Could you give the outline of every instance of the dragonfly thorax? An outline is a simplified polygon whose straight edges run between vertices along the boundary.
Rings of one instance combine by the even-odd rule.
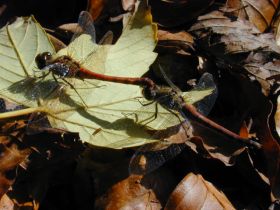
[[[65,55],[64,56],[60,56],[56,58],[47,66],[45,67],[47,68],[54,74],[60,77],[75,77],[76,73],[79,71],[80,67],[81,66],[70,57]]]
[[[147,87],[143,89],[142,93],[144,97],[148,100],[153,100],[157,102],[167,109],[175,110],[177,111],[181,109],[183,104],[184,104],[184,100],[176,91],[169,87],[161,87],[156,86],[152,87]]]

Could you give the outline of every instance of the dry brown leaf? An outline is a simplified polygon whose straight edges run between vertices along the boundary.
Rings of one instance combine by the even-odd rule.
[[[157,52],[161,53],[176,53],[185,55],[189,55],[191,50],[192,51],[193,51],[193,47],[194,41],[192,36],[188,33],[184,31],[174,32],[162,30],[158,30],[158,34],[157,35],[159,40],[156,49]]]
[[[280,60],[272,60],[270,56],[262,53],[250,53],[245,62],[246,63],[244,66],[251,74],[258,76],[256,77],[263,80],[267,80],[268,83],[270,79],[271,81],[275,76],[280,75],[280,68],[279,70],[280,64]]]
[[[273,196],[278,199],[280,198],[280,146],[276,139],[272,136],[269,125],[269,117],[271,113],[272,107],[271,103],[269,103],[264,106],[263,107],[263,114],[259,116],[259,128],[262,128],[257,130],[257,134],[260,139],[263,146],[263,152],[266,160],[266,164],[267,170],[265,175],[269,178],[270,182],[270,184]]]
[[[87,10],[89,11],[92,16],[93,20],[96,20],[100,15],[106,3],[106,1],[102,0],[89,0],[88,2],[88,6]]]
[[[205,37],[209,40],[216,35],[220,35],[220,39],[216,38],[209,42],[210,47],[214,47],[211,45],[217,45],[223,43],[225,44],[226,50],[227,53],[231,53],[246,52],[261,49],[264,51],[273,51],[280,54],[280,49],[275,44],[275,40],[272,34],[266,33],[261,34],[259,30],[254,27],[251,23],[245,20],[241,19],[234,19],[228,16],[226,12],[218,11],[214,11],[198,18],[198,22],[191,27],[190,31],[194,31],[201,39],[201,33],[201,32],[208,31],[208,32],[202,34]]]
[[[199,17],[198,22],[192,26],[191,30],[198,36],[200,47],[204,50],[218,57],[219,62],[226,66],[227,64],[239,69],[243,67],[250,72],[250,75],[254,75],[257,80],[262,80],[261,82],[264,92],[269,92],[271,86],[278,83],[277,78],[279,77],[278,58],[280,54],[280,49],[276,44],[273,34],[269,33],[261,33],[248,21],[241,19],[235,19],[227,14],[227,12],[215,11],[206,15]]]
[[[230,209],[235,209],[231,203],[223,193],[218,190],[209,182],[203,179],[202,175],[196,175],[190,172],[178,185],[171,195],[165,207],[165,210],[188,210],[205,209],[209,210]]]
[[[1,148],[0,157],[0,198],[6,193],[9,188],[13,183],[15,178],[15,171],[16,167],[24,161],[28,157],[31,152],[31,150],[27,149],[19,149],[17,145],[14,143],[10,137],[1,135],[3,136],[0,136],[0,144]]]
[[[14,208],[15,206],[12,200],[5,194],[4,194],[0,200],[0,209],[3,210],[13,210],[16,208]]]
[[[272,21],[274,15],[279,4],[279,0],[227,0],[227,4],[231,9],[235,9],[235,15],[242,19],[244,19],[248,20],[252,23],[262,32],[264,32],[270,25]]]
[[[114,185],[109,191],[106,196],[104,196],[97,200],[95,206],[96,209],[105,209],[109,210],[118,209],[151,209],[155,210],[158,209],[162,209],[162,207],[154,192],[141,184],[142,176],[133,175],[123,180]]]

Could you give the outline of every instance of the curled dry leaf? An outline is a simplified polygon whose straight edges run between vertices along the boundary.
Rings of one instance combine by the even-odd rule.
[[[188,33],[183,31],[175,32],[167,31],[163,30],[159,30],[157,35],[159,40],[156,49],[157,52],[169,53],[188,54],[189,56],[190,52],[188,51],[192,51],[194,42],[192,35]]]
[[[106,196],[104,196],[97,200],[95,205],[95,209],[109,209],[107,210],[114,209],[152,209],[154,210],[159,209],[163,209],[153,190],[146,188],[141,182],[142,176],[133,175],[123,180],[114,185],[109,191]]]
[[[266,90],[270,88],[266,88],[278,82],[272,78],[278,77],[280,73],[278,68],[278,64],[277,60],[280,53],[280,49],[276,44],[273,34],[269,33],[262,33],[248,21],[241,19],[235,19],[227,14],[226,12],[218,11],[214,11],[198,18],[198,22],[192,26],[193,27],[189,30],[194,32],[199,38],[200,47],[204,50],[214,55],[223,61],[227,65],[238,66],[238,70],[243,64],[243,67],[258,79],[260,79],[264,82],[263,89]],[[263,80],[271,78],[269,82]],[[251,54],[247,54],[251,52]]]
[[[165,207],[165,210],[183,209],[187,210],[206,209],[210,210],[229,209],[235,209],[231,203],[223,193],[218,190],[209,182],[203,179],[202,175],[196,175],[190,172],[178,185],[171,195]]]
[[[272,194],[275,198],[279,199],[280,197],[280,146],[276,139],[275,139],[271,133],[269,125],[269,117],[271,113],[272,107],[271,103],[266,103],[263,107],[263,114],[258,117],[259,123],[259,127],[262,129],[258,129],[257,134],[259,137],[261,141],[263,147],[263,151],[266,161],[266,166],[267,170],[266,170],[265,174],[269,179],[272,192]]]
[[[263,91],[266,95],[268,95],[270,91],[270,87],[274,84],[280,84],[280,80],[279,79],[280,75],[280,71],[279,69],[280,65],[280,61],[277,59],[273,59],[272,55],[268,53],[255,53],[251,52],[245,61],[244,67],[247,71],[256,76],[256,78],[260,83],[262,85]]]
[[[227,0],[227,4],[231,9],[235,9],[234,14],[239,17],[239,18],[248,20],[252,23],[262,32],[264,32],[270,25],[272,21],[274,15],[279,4],[279,0]]]
[[[209,13],[198,18],[198,22],[191,27],[190,31],[192,31],[200,38],[207,38],[209,47],[213,45],[217,45],[223,43],[225,44],[226,50],[227,53],[231,53],[248,52],[254,50],[263,49],[263,51],[273,51],[280,54],[280,50],[275,44],[275,40],[272,34],[266,33],[261,34],[259,30],[256,28],[249,22],[245,20],[241,19],[234,19],[226,14],[226,12],[218,11],[214,11]],[[213,37],[219,35],[221,38]],[[213,38],[213,40],[210,39]]]

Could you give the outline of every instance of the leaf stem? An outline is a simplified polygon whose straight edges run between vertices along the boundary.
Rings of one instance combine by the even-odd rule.
[[[37,107],[35,108],[29,108],[13,111],[2,113],[0,115],[0,119],[4,119],[9,118],[16,117],[29,114],[36,112],[45,112],[45,109],[40,108],[42,107]]]

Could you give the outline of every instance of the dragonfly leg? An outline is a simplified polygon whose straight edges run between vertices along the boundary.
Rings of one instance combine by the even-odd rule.
[[[182,121],[182,120],[177,113],[172,110],[168,109],[164,107],[162,108],[164,108],[171,113],[177,117],[180,123],[183,127],[184,131],[185,129],[186,134],[190,134],[188,133],[191,132],[187,130],[186,126],[183,125],[184,122],[186,122],[186,120]],[[186,135],[188,136],[190,135]]]
[[[142,101],[138,98],[143,98],[141,97],[137,98],[139,97],[135,98],[137,99],[139,103],[143,106],[147,106],[152,104],[155,102],[153,101],[146,103],[140,102]]]
[[[47,71],[49,72],[41,76],[36,76],[34,75],[36,78],[43,79],[51,73],[51,71]],[[41,70],[38,71],[43,72]]]
[[[155,113],[151,116],[145,119],[140,121],[139,123],[142,123],[140,124],[145,123],[142,125],[146,125],[153,121],[157,118],[158,112],[158,102],[153,101],[152,103],[156,102],[155,103]]]
[[[135,121],[137,124],[138,120],[138,115],[135,113],[129,113],[121,112],[121,114],[128,118],[131,116],[134,116]]]
[[[86,107],[88,108],[87,104],[85,102],[74,86],[64,78],[62,76],[61,79],[71,87],[76,93],[81,100],[82,102],[85,106]],[[53,74],[54,78],[55,78],[55,77]]]
[[[180,118],[177,113],[170,109],[168,109],[163,106],[163,108],[172,114],[176,116],[180,123],[184,123],[183,122]]]

